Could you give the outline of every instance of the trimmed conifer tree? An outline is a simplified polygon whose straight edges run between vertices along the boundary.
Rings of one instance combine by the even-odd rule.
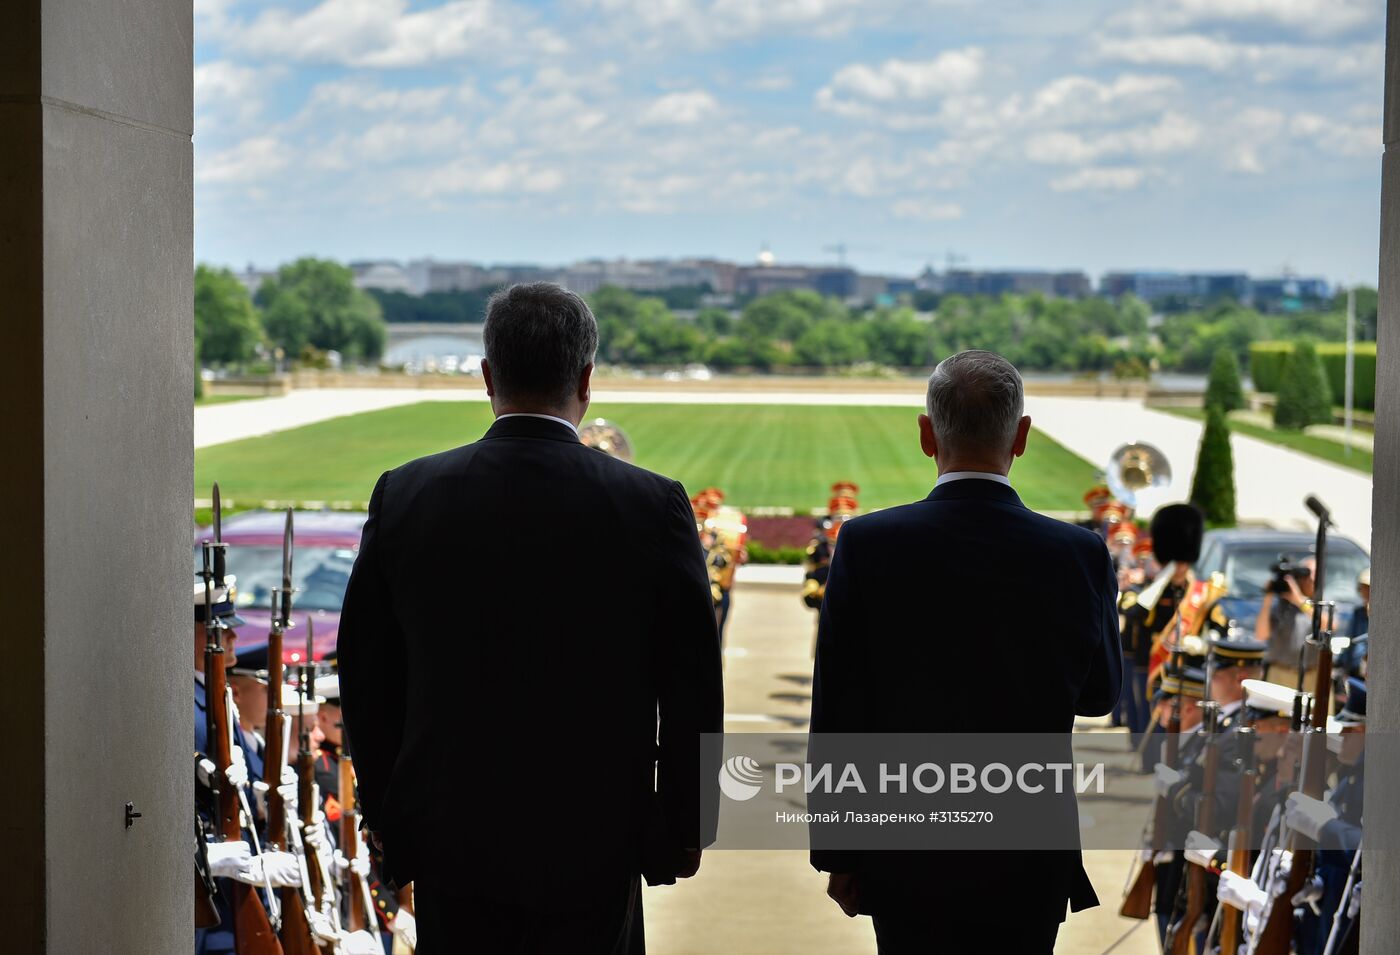
[[[1241,381],[1237,356],[1228,348],[1221,348],[1216,351],[1210,371],[1204,402],[1204,408],[1218,407],[1227,413],[1244,408],[1246,404]]]
[[[1203,511],[1209,527],[1233,527],[1236,523],[1236,496],[1233,459],[1230,441],[1230,429],[1223,410],[1215,405],[1207,410],[1205,426],[1202,434],[1189,501]]]
[[[1274,411],[1274,425],[1280,429],[1301,430],[1309,425],[1328,423],[1332,420],[1329,386],[1322,363],[1313,344],[1307,340],[1296,343],[1293,352],[1285,362]]]

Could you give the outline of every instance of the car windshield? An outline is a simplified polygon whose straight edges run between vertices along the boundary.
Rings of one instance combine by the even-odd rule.
[[[343,603],[349,576],[355,557],[355,549],[328,547],[296,547],[293,553],[293,580],[298,590],[294,598],[294,607],[310,610],[340,611]],[[236,603],[239,608],[270,608],[272,588],[281,586],[282,552],[280,547],[234,546],[229,548],[227,563],[228,572],[236,577],[237,593]],[[203,560],[197,548],[195,558],[197,572]]]
[[[1281,549],[1278,545],[1250,544],[1225,547],[1223,567],[1218,568],[1225,574],[1230,597],[1245,598],[1256,598],[1262,595],[1266,586],[1274,577],[1270,569],[1285,553],[1294,561],[1306,557],[1311,548]],[[1369,565],[1369,558],[1355,546],[1338,546],[1328,547],[1326,573],[1326,600],[1358,601],[1357,580],[1360,572]]]

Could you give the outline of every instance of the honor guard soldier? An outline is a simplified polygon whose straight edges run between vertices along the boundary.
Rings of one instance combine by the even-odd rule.
[[[259,797],[252,781],[262,778],[261,761],[237,720],[237,708],[226,714],[230,742],[230,765],[221,773],[216,769],[215,752],[210,740],[211,707],[228,706],[232,693],[222,701],[209,698],[206,685],[206,667],[213,641],[221,647],[224,666],[236,662],[237,628],[246,622],[236,613],[236,581],[230,574],[222,586],[200,582],[194,587],[195,702],[196,808],[200,834],[199,850],[216,893],[209,900],[217,917],[206,917],[208,925],[195,928],[196,953],[222,953],[236,950],[233,881],[264,889],[301,884],[296,858],[284,852],[256,853]],[[238,793],[243,831],[240,839],[220,839],[215,822],[219,812],[214,795],[228,786]],[[260,894],[258,905],[266,906],[266,895]]]
[[[1310,904],[1303,906],[1297,941],[1299,955],[1320,955],[1356,949],[1358,934],[1359,897],[1364,783],[1364,741],[1367,691],[1365,683],[1354,678],[1349,680],[1346,703],[1329,725],[1328,745],[1339,764],[1337,783],[1325,800],[1312,799],[1296,791],[1287,798],[1285,824],[1318,844],[1313,880],[1307,890]]]
[[[348,806],[353,804],[341,791],[341,761],[346,753],[339,674],[333,673],[315,679],[314,690],[319,703],[316,716],[322,738],[316,760],[316,778],[323,800],[323,810],[337,844],[332,861],[338,876],[346,876],[348,870],[365,879],[373,909],[378,923],[376,927],[383,942],[392,943],[393,937],[413,930],[413,916],[403,911],[404,924],[397,926],[400,909],[397,894],[382,880],[377,866],[367,853],[350,861],[340,842],[341,823]]]
[[[1157,705],[1158,718],[1154,732],[1161,741],[1169,731],[1172,718],[1179,718],[1179,739],[1195,731],[1201,723],[1201,710],[1197,704],[1204,698],[1205,671],[1193,667],[1180,670],[1168,666],[1160,683]],[[1181,853],[1187,829],[1169,826],[1164,847],[1151,861],[1155,869],[1153,911],[1156,916],[1160,938],[1164,939],[1175,904],[1182,868]],[[1154,791],[1158,797],[1170,801],[1173,789],[1181,783],[1186,775],[1177,768],[1158,761],[1154,769]],[[1186,747],[1183,743],[1178,765],[1185,766],[1187,761]]]

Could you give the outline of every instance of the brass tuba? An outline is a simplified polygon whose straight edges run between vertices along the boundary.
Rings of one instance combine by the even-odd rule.
[[[1172,482],[1172,469],[1164,453],[1153,445],[1143,442],[1132,442],[1119,447],[1111,456],[1106,469],[1106,482],[1114,497],[1131,507],[1135,507],[1138,492],[1151,488],[1167,487]]]
[[[632,444],[626,433],[618,425],[603,418],[597,418],[580,428],[579,435],[582,444],[629,463],[633,456]]]

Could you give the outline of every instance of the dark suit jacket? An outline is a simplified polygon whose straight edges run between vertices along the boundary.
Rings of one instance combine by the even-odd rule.
[[[385,842],[387,876],[402,884],[421,875],[490,873],[482,891],[537,904],[558,889],[559,904],[586,903],[590,890],[613,892],[607,873],[673,875],[680,849],[702,847],[714,839],[697,820],[716,816],[717,776],[701,772],[699,734],[722,732],[721,664],[709,586],[688,497],[680,484],[585,447],[560,422],[514,416],[496,422],[479,442],[405,464],[381,477],[373,492],[359,554],[349,584],[337,641],[344,717],[366,822]]]
[[[925,500],[860,517],[844,525],[837,543],[820,618],[812,717],[813,733],[1070,733],[1076,715],[1108,714],[1118,699],[1121,681],[1116,575],[1104,542],[1090,531],[1030,512],[1010,487],[985,479],[963,479],[936,488]],[[856,871],[864,908],[874,913],[909,906],[938,907],[960,917],[978,909],[978,894],[994,883],[1017,885],[1020,912],[1064,915],[1066,900],[1077,910],[1097,903],[1077,851],[1004,851],[980,853],[866,852],[812,852],[813,866],[824,871]]]

